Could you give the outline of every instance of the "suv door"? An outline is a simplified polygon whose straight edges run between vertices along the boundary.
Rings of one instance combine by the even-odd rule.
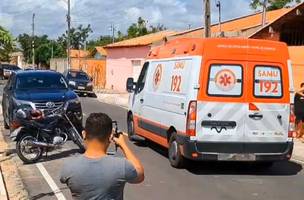
[[[245,151],[267,153],[270,151],[280,152],[280,147],[277,146],[278,149],[271,149],[271,143],[287,143],[290,110],[289,95],[289,90],[288,80],[284,79],[283,75],[288,76],[288,72],[283,68],[281,64],[253,63],[249,63],[248,65],[251,72],[252,84],[252,90],[250,96],[250,104],[247,111],[246,120],[245,140],[247,143],[245,146]]]
[[[10,76],[8,81],[6,85],[3,90],[3,96],[2,103],[3,115],[4,119],[8,125],[9,123],[9,115],[10,99],[12,95],[14,82],[15,76],[15,74],[12,74],[12,76]]]

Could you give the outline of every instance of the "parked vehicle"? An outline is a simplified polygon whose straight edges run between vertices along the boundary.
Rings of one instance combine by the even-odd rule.
[[[7,79],[9,78],[12,73],[18,71],[22,69],[18,67],[19,66],[8,64],[1,64],[0,67],[0,77],[2,80]]]
[[[132,92],[128,115],[128,133],[131,140],[135,134],[153,141],[167,148],[171,165],[175,167],[181,167],[186,159],[197,160],[242,161],[256,161],[266,166],[271,166],[274,161],[287,160],[291,158],[293,147],[293,137],[295,118],[292,112],[291,105],[293,89],[292,71],[287,47],[284,43],[261,40],[243,39],[221,39],[180,39],[174,40],[152,50],[144,64],[137,83],[130,77],[127,82],[127,91]]]
[[[63,75],[57,72],[40,70],[38,71],[20,71],[16,73],[12,74],[4,88],[3,94],[2,107],[3,111],[4,123],[5,128],[9,128],[13,131],[13,127],[10,126],[13,118],[13,111],[19,106],[23,104],[30,105],[34,109],[42,110],[45,111],[60,107],[66,102],[69,101],[70,103],[68,110],[69,112],[73,112],[77,117],[74,119],[72,121],[78,131],[82,131],[82,112],[81,103],[78,96],[69,88]]]
[[[85,72],[76,70],[68,70],[63,73],[68,82],[70,88],[74,90],[76,93],[81,94],[88,95],[93,93],[93,87],[92,78],[89,77]]]
[[[60,106],[52,110],[45,111],[35,110],[29,105],[22,105],[17,108],[15,112],[14,120],[12,124],[16,129],[12,132],[10,136],[13,140],[17,142],[16,147],[17,154],[22,161],[27,164],[37,162],[42,156],[44,152],[47,152],[60,147],[66,143],[69,138],[79,147],[81,152],[84,152],[85,150],[82,137],[75,127],[71,121],[71,119],[76,117],[74,113],[68,111],[67,113],[70,102],[69,100]]]

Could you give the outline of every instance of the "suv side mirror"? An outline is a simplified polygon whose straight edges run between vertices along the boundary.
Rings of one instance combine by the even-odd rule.
[[[135,83],[133,78],[128,78],[127,81],[126,86],[126,90],[130,93],[134,91],[134,86],[137,84]]]

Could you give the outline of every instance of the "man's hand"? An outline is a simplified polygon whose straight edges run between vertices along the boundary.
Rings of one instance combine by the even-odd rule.
[[[127,146],[126,142],[124,138],[123,134],[119,134],[119,137],[118,138],[114,136],[112,138],[113,142],[117,145],[123,149],[123,148]]]
[[[125,139],[124,138],[123,134],[120,134],[118,138],[117,137],[113,137],[112,139],[116,145],[118,145],[122,150],[127,160],[130,161],[136,170],[137,172],[137,178],[131,183],[139,183],[143,182],[144,178],[144,170],[143,166],[140,161],[131,150],[126,143]]]

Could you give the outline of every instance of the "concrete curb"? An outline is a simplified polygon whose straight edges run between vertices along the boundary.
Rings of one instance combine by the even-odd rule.
[[[0,148],[2,152],[0,152],[0,165],[1,173],[2,183],[1,183],[1,179],[0,182],[0,187],[4,187],[1,184],[4,184],[5,192],[0,191],[2,196],[2,193],[6,193],[5,197],[0,196],[0,200],[10,199],[11,200],[25,200],[29,199],[28,193],[25,188],[20,175],[19,176],[18,166],[15,159],[12,155],[6,155],[7,151],[7,150],[11,148],[9,144],[5,141],[3,131],[3,120],[1,112],[2,111],[2,107],[0,105]]]
[[[1,166],[0,167],[0,200],[4,200],[8,199],[7,190],[5,185],[3,176]]]

